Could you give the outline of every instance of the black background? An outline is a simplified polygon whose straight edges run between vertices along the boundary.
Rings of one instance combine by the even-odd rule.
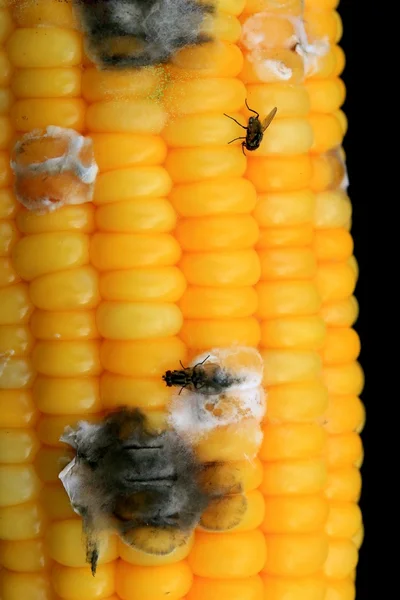
[[[342,108],[348,118],[349,126],[344,142],[350,185],[348,191],[353,207],[352,232],[355,247],[354,253],[360,268],[360,274],[355,293],[360,306],[360,314],[355,327],[361,339],[361,353],[359,359],[367,378],[362,397],[367,413],[367,422],[362,434],[365,456],[363,465],[361,470],[363,482],[362,494],[360,502],[366,534],[360,552],[356,585],[357,592],[355,600],[367,600],[369,541],[368,535],[370,518],[369,513],[370,508],[367,500],[370,496],[368,491],[370,482],[369,477],[369,447],[370,443],[368,414],[369,410],[367,357],[368,353],[367,322],[368,316],[367,295],[367,206],[365,192],[362,188],[367,174],[361,171],[359,159],[361,140],[358,134],[362,129],[363,112],[359,102],[359,65],[363,58],[359,53],[360,47],[359,33],[357,28],[360,24],[360,3],[353,0],[341,0],[338,10],[343,22],[343,36],[340,44],[346,54],[346,68],[341,76],[346,86],[347,92],[345,104]]]

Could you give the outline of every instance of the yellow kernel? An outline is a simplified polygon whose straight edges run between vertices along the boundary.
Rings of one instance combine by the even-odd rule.
[[[291,459],[300,459],[321,456],[326,439],[326,435],[322,428],[316,424],[301,424],[290,423],[282,425],[268,424],[263,428],[264,436],[263,443],[259,455],[262,461],[271,461]]]
[[[293,383],[275,386],[270,387],[268,391],[268,415],[271,421],[310,421],[322,416],[328,405],[328,394],[324,385],[318,381],[311,381],[309,382]]]
[[[174,84],[165,90],[164,97],[164,101],[167,108],[174,118],[179,115],[219,112],[232,112],[242,109],[246,95],[246,90],[242,82],[237,79],[223,78],[210,78],[204,79],[192,78],[185,80],[180,80],[174,81]]]
[[[353,431],[358,431],[363,424],[365,419],[365,410],[363,405],[359,398],[355,395],[331,395],[329,401],[329,405],[324,416],[324,425],[329,434],[336,434],[347,433]]]
[[[290,192],[304,189],[308,187],[312,172],[311,158],[307,155],[303,154],[295,157],[287,157],[249,158],[248,162],[246,175],[253,183],[258,191],[263,192]]]
[[[16,219],[18,228],[22,233],[29,234],[35,234],[45,232],[78,231],[85,233],[91,233],[94,228],[94,207],[89,204],[75,205],[64,206],[53,212],[49,212],[45,214],[37,215],[22,207],[18,212]]]
[[[184,217],[201,217],[217,215],[238,214],[240,215],[250,213],[254,208],[256,204],[256,193],[253,185],[247,179],[231,177],[233,178],[216,178],[209,181],[201,181],[194,183],[183,185],[175,185],[169,197],[170,201],[178,213]]]
[[[44,543],[42,540],[20,540],[16,541],[6,541],[0,542],[0,561],[3,567],[10,570],[18,572],[23,572],[27,573],[40,571],[49,566],[49,563]]]
[[[314,459],[268,463],[264,469],[264,478],[260,488],[263,493],[267,496],[316,494],[321,492],[324,488],[326,481],[326,465],[324,460],[315,458]]]
[[[339,261],[348,259],[352,256],[354,244],[350,233],[343,228],[336,228],[334,229],[319,229],[315,231],[314,250],[318,261],[326,261],[335,260]]]
[[[329,515],[326,524],[326,531],[329,536],[337,538],[351,538],[358,532],[362,525],[362,516],[360,508],[357,504],[348,502],[331,502],[329,505]]]
[[[8,53],[6,54],[4,50],[0,50],[0,86],[8,86],[11,77],[12,69],[9,59]]]
[[[139,197],[149,197],[156,198],[166,196],[169,192],[171,188],[171,181],[165,169],[159,166],[149,166],[147,167],[138,167],[127,169],[122,169],[101,174],[97,178],[94,196],[94,203],[98,205],[119,202],[127,200],[132,200]]]
[[[2,596],[3,600],[19,600],[23,598],[26,600],[52,600],[52,594],[51,585],[47,574],[29,573],[18,573],[11,571],[5,571],[3,575],[1,584]]]
[[[20,236],[18,231],[15,225],[12,221],[7,221],[3,220],[5,221],[0,221],[0,257],[6,257],[10,254],[13,247],[14,247]],[[1,128],[1,122],[0,125]]]
[[[265,508],[265,502],[261,492],[256,489],[245,494],[246,504],[245,512],[241,516],[240,521],[236,526],[229,530],[233,534],[240,532],[252,531],[257,529],[263,521]],[[203,513],[203,521],[207,516],[211,508],[211,524],[220,519],[220,507],[217,506],[215,512],[212,512],[212,506]],[[226,519],[237,518],[233,511],[229,516],[229,500],[233,500],[237,498],[235,495],[225,498],[224,510]],[[233,503],[233,510],[234,512],[237,505]]]
[[[5,325],[0,327],[0,356],[6,355],[19,356],[25,356],[29,354],[33,345],[33,338],[30,329],[27,327],[16,325]]]
[[[231,15],[222,12],[218,12],[214,15],[206,15],[202,25],[202,32],[208,35],[212,38],[230,42],[237,42],[241,36],[241,28],[239,20]]]
[[[356,591],[354,583],[351,579],[333,579],[329,578],[327,583],[326,594],[323,600],[354,600],[356,596]]]
[[[126,271],[118,271],[102,273],[100,277],[100,292],[104,300],[126,301],[143,302],[147,301],[168,302],[176,302],[183,294],[186,284],[185,280],[180,270],[176,266]]]
[[[363,542],[364,538],[364,527],[362,523],[360,527],[354,536],[353,535],[352,540],[358,550],[360,548]]]
[[[314,113],[309,116],[309,122],[313,130],[314,137],[314,141],[310,152],[317,153],[322,153],[337,147],[340,146],[343,140],[343,131],[340,121],[332,114],[318,114]]]
[[[13,218],[15,215],[17,206],[17,202],[13,193],[11,189],[0,189],[0,219],[4,219]]]
[[[331,470],[328,473],[327,481],[325,491],[326,496],[331,500],[349,502],[358,502],[361,490],[361,477],[359,469],[355,467],[346,467],[346,468]]]
[[[261,322],[261,345],[266,348],[282,349],[287,348],[310,350],[316,350],[321,349],[325,341],[326,329],[325,325],[321,317],[311,316],[305,317],[296,317],[271,320],[266,320]]]
[[[338,31],[339,27],[339,15],[334,10],[322,10],[314,11],[306,9],[304,15],[305,29],[310,41],[311,42],[322,39],[327,38],[330,43],[337,42]]]
[[[150,100],[144,99],[137,99],[133,100],[113,100],[93,103],[88,108],[86,114],[86,126],[90,131],[106,133],[146,133],[155,134],[160,133],[165,123],[165,114],[163,108]]]
[[[307,281],[283,281],[278,283],[272,282],[267,283],[261,282],[256,286],[259,298],[259,303],[258,314],[260,318],[265,319],[274,318],[285,315],[302,316],[311,315],[317,313],[320,307],[321,302],[315,284]]]
[[[241,14],[244,8],[245,4],[245,0],[215,0],[215,7],[220,11],[237,16]],[[232,599],[235,600],[237,599]]]
[[[6,116],[0,116],[0,149],[8,149],[12,139],[13,133],[12,125],[10,119]]]
[[[181,561],[177,563],[152,566],[133,565],[121,560],[117,562],[116,581],[116,587],[118,595],[122,600],[164,600],[167,596],[169,600],[178,600],[184,597],[191,587],[192,579],[192,575],[189,567],[186,561]]]
[[[93,144],[96,162],[101,172],[114,169],[121,169],[138,165],[157,165],[164,162],[166,155],[166,146],[161,137],[149,135],[121,134],[113,133],[99,134],[93,133],[91,137]]]
[[[82,59],[82,50],[81,37],[78,32],[65,28],[47,27],[25,28],[21,27],[16,29],[12,34],[7,44],[7,49],[10,60],[14,67],[27,68],[65,67],[79,65]]]
[[[212,253],[197,253],[184,255],[180,263],[180,267],[189,284],[210,287],[218,286],[235,287],[253,285],[259,280],[260,274],[260,267],[258,255],[254,250],[237,251]]]
[[[248,317],[254,314],[258,302],[257,295],[253,287],[243,287],[234,289],[198,287],[189,287],[184,293],[180,300],[179,305],[183,315],[187,319],[215,319]]]
[[[158,87],[162,85],[162,70],[156,67],[152,67],[144,69],[130,70],[126,72],[116,71],[109,71],[99,70],[93,67],[85,69],[82,76],[82,88],[83,96],[87,102],[91,103],[106,100],[119,100],[127,98],[146,98],[156,91]]]
[[[6,89],[2,88],[4,89],[0,89],[0,114],[4,115],[2,114],[8,115],[9,112],[12,104],[13,98],[10,89]],[[1,60],[1,55],[0,57],[0,62]]]
[[[239,579],[211,579],[198,577],[194,577],[193,584],[187,597],[187,600],[220,600],[264,600],[264,587],[261,578],[257,575]]]
[[[364,381],[364,375],[361,366],[356,361],[348,364],[328,366],[323,368],[323,379],[329,393],[335,395],[343,395],[348,394],[359,395],[363,389]]]
[[[319,377],[321,370],[321,360],[317,352],[303,351],[275,350],[267,350],[262,352],[262,356],[265,362],[266,366],[264,377],[264,383],[267,385],[273,385],[296,382],[307,381]]]
[[[79,97],[81,94],[81,70],[77,67],[59,67],[57,68],[38,68],[18,69],[13,75],[11,83],[11,88],[14,94],[18,98],[52,98]]]
[[[306,90],[303,85],[295,85],[283,83],[272,83],[268,85],[258,83],[247,85],[247,101],[250,107],[256,106],[261,115],[267,115],[275,107],[279,107],[279,118],[298,117],[308,116],[310,108],[310,101]]]
[[[315,56],[313,62],[312,67],[307,73],[307,79],[321,79],[323,80],[335,77],[337,73],[336,72],[336,66],[337,56],[333,46],[331,46],[327,52],[319,56]]]
[[[180,337],[190,348],[198,350],[205,350],[211,347],[228,347],[235,344],[247,346],[258,346],[260,339],[260,329],[259,322],[253,316],[248,318],[215,320],[185,320],[180,333]]]
[[[216,146],[226,144],[236,136],[238,126],[234,124],[232,120],[219,113],[206,113],[204,114],[188,114],[176,117],[167,124],[163,131],[163,137],[169,147],[174,148],[185,147],[208,146]]]
[[[148,554],[133,547],[129,546],[119,539],[118,542],[118,555],[125,561],[130,564],[145,567],[151,567],[174,564],[186,559],[193,546],[194,536],[190,536],[186,543],[178,546],[169,554]]]
[[[349,432],[338,435],[330,435],[327,439],[327,461],[328,467],[333,469],[342,468],[353,465],[359,467],[361,464],[363,456],[363,449],[360,437],[356,432]]]
[[[37,454],[35,461],[35,468],[38,476],[43,483],[55,483],[59,482],[59,474],[69,461],[73,459],[73,454],[64,448],[54,448],[42,447]]]
[[[83,597],[87,600],[94,600],[106,598],[114,592],[115,588],[115,563],[101,565],[97,568],[96,577],[93,577],[89,567],[81,568],[73,568],[60,565],[56,563],[51,572],[51,582],[55,592],[62,598],[66,600],[79,600]]]
[[[266,538],[268,550],[268,556],[266,565],[264,571],[273,575],[294,577],[307,576],[313,575],[322,568],[326,559],[328,552],[328,539],[326,535],[311,534],[305,535],[297,535],[281,534],[279,535],[267,535]]]
[[[0,288],[7,287],[15,283],[20,280],[19,276],[18,276],[13,267],[12,262],[9,258],[0,257]],[[1,316],[0,319],[1,322]]]
[[[41,484],[33,466],[29,465],[0,465],[0,507],[19,505],[29,501],[34,500],[38,496]]]
[[[329,511],[329,505],[328,501],[319,495],[291,497],[267,497],[265,500],[265,516],[262,525],[262,530],[268,534],[295,533],[302,534],[320,531],[324,527]]]
[[[22,4],[16,3],[13,6],[13,16],[16,23],[19,27],[36,27],[46,25],[54,25],[67,28],[74,28],[76,23],[73,14],[72,5],[67,2],[59,2],[59,0],[36,0],[31,4]]]
[[[110,409],[116,408],[120,406],[128,406],[149,409],[161,408],[167,405],[170,398],[170,392],[163,382],[156,379],[139,379],[131,377],[126,377],[105,372],[101,377],[100,384],[100,392],[102,404],[105,408]]]
[[[52,232],[31,235],[23,238],[16,244],[13,250],[13,259],[17,270],[22,277],[29,281],[37,277],[66,269],[83,266],[89,262],[89,241],[87,236],[83,234],[70,232],[60,233]]]
[[[88,266],[87,267],[52,273],[35,279],[29,286],[29,294],[32,301],[37,308],[50,311],[57,311],[83,309],[90,309],[96,307],[100,300],[98,288],[98,275],[92,267]]]
[[[353,329],[347,328],[328,328],[324,346],[322,353],[322,358],[325,365],[336,365],[354,361],[358,358],[360,351],[360,342],[359,337]]]
[[[297,578],[291,577],[278,578],[263,573],[262,576],[265,588],[265,594],[264,598],[268,598],[268,600],[298,600],[325,600],[326,583],[322,577],[318,577],[314,575],[309,577],[301,577]]]
[[[9,36],[13,28],[13,22],[9,11],[2,8],[0,8],[0,44],[4,44],[5,41]]]
[[[222,426],[208,432],[195,446],[196,455],[201,462],[240,461],[245,460],[249,460],[256,456],[260,446],[262,438],[262,434],[258,422],[253,419],[245,419],[238,424],[236,423],[226,426]]]
[[[152,340],[123,342],[117,341],[105,340],[102,344],[100,353],[102,366],[113,373],[133,377],[158,377],[164,374],[167,369],[171,369],[175,365],[179,366],[179,360],[184,361],[186,357],[185,347],[182,341],[175,337]]]
[[[147,339],[172,336],[178,334],[181,328],[183,320],[182,315],[178,307],[174,304],[160,303],[146,304],[114,302],[102,302],[97,310],[97,322],[100,335],[107,339],[116,340],[130,340]]]
[[[31,385],[35,377],[35,371],[29,358],[11,358],[8,356],[0,357],[0,389],[8,389],[29,388]]]
[[[9,153],[4,151],[0,151],[0,188],[9,186],[11,182],[12,178],[9,157]],[[0,73],[1,71],[1,64],[0,66]]]
[[[9,541],[19,541],[42,538],[44,534],[46,522],[45,512],[40,504],[36,503],[25,504],[17,505],[0,508],[0,536],[2,540]]]
[[[95,311],[62,312],[44,311],[36,310],[33,314],[30,323],[30,327],[34,336],[39,339],[46,340],[67,340],[90,339],[95,339],[99,337],[97,329]]]
[[[76,519],[65,520],[52,523],[46,535],[46,544],[50,557],[58,563],[68,567],[87,567],[85,541],[82,526],[82,520]],[[99,538],[99,565],[113,561],[118,557],[117,550],[117,540],[115,536],[103,534]]]
[[[32,462],[39,447],[39,443],[35,431],[28,429],[13,429],[9,430],[5,429],[0,429],[0,454],[2,463],[7,464],[28,463]]]
[[[326,562],[324,566],[324,572],[327,577],[334,579],[343,579],[348,576],[356,567],[358,560],[358,554],[357,549],[351,540],[341,539],[330,539],[329,544],[329,550]]]
[[[233,535],[221,532],[218,536],[207,533],[196,533],[194,546],[188,558],[189,564],[196,576],[219,579],[239,579],[256,575],[264,565],[266,557],[266,548],[264,536],[259,530],[245,532],[238,532]]]
[[[27,390],[0,390],[0,427],[9,428],[21,428],[32,427],[35,425],[37,418],[37,411],[32,398],[31,392]]]
[[[358,317],[358,303],[355,297],[351,295],[351,297],[331,303],[324,304],[321,310],[321,315],[328,327],[351,327],[356,321]]]
[[[183,250],[191,252],[221,250],[238,250],[255,247],[254,246],[258,238],[258,227],[254,218],[250,215],[243,215],[239,216],[230,216],[189,219],[182,219],[177,222],[176,237]]]
[[[40,411],[49,414],[91,414],[101,411],[101,404],[99,394],[99,384],[97,378],[86,377],[73,379],[51,378],[38,376],[33,385],[33,395],[37,406]]]
[[[343,105],[345,98],[345,87],[341,79],[337,78],[332,78],[324,80],[311,80],[305,83],[310,100],[310,109],[312,113],[333,113]]]
[[[201,78],[212,78],[217,77],[224,78],[235,77],[240,73],[243,63],[243,58],[240,50],[237,45],[226,42],[217,41],[197,46],[184,48],[174,56],[173,65],[166,70],[171,74],[173,79],[177,78],[178,80],[186,76],[193,77],[193,71]]]
[[[309,151],[313,144],[313,131],[309,122],[304,118],[287,118],[283,119],[275,119],[268,129],[267,133],[264,135],[259,148],[256,152],[254,156],[264,157],[272,155],[300,155]]]
[[[315,202],[315,196],[309,189],[290,192],[278,192],[258,195],[257,204],[253,214],[261,227],[286,227],[310,222],[314,220]]]
[[[147,234],[126,234],[96,233],[91,239],[91,253],[92,263],[101,271],[121,269],[141,268],[148,266],[156,267],[169,266],[176,264],[179,260],[181,251],[179,245],[174,237],[169,234],[157,234],[153,235]]]
[[[350,200],[346,193],[341,190],[329,190],[331,191],[322,192],[316,195],[315,223],[316,229],[327,229],[332,228],[334,229],[344,227],[351,217],[352,215],[352,208]]]
[[[24,132],[28,132],[35,128],[43,129],[49,126],[56,126],[74,129],[80,132],[84,129],[84,118],[85,106],[82,100],[73,98],[56,98],[52,99],[40,99],[18,100],[12,108],[11,115],[15,128],[19,131]]]
[[[323,304],[331,303],[343,300],[352,295],[354,291],[356,283],[356,275],[353,268],[344,261],[339,263],[320,263],[316,276],[316,284]]]
[[[222,146],[217,148],[209,147],[190,148],[180,149],[172,149],[168,154],[165,164],[166,168],[174,183],[185,183],[199,181],[209,178],[224,177],[241,177],[244,173],[246,169],[246,160],[239,148],[226,147]]]
[[[69,377],[97,375],[101,372],[101,368],[99,356],[99,346],[98,342],[92,341],[38,341],[33,351],[32,356],[33,364],[39,373],[53,377]]]
[[[261,277],[263,280],[288,279],[293,279],[297,280],[306,279],[312,279],[316,272],[316,263],[314,255],[311,249],[296,248],[292,249],[280,248],[259,252],[261,267]]]
[[[104,231],[124,233],[159,233],[168,232],[175,228],[176,216],[171,204],[165,199],[159,198],[145,198],[107,204],[99,207],[96,212],[96,223],[99,230]]]
[[[339,187],[341,184],[345,175],[345,171],[344,164],[337,152],[333,151],[321,154],[315,154],[311,156],[312,172],[312,176],[310,182],[310,188],[316,193],[334,189]]]
[[[73,510],[68,496],[60,480],[56,476],[55,483],[48,483],[43,486],[40,498],[42,506],[45,512],[47,519],[50,521],[77,518],[76,514]]]

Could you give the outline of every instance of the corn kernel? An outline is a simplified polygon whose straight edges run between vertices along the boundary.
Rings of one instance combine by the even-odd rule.
[[[239,250],[249,248],[253,248],[258,238],[258,226],[254,218],[250,215],[243,215],[239,216],[230,216],[189,219],[182,219],[178,222],[176,232],[176,237],[181,246],[184,251],[191,252],[223,250]]]
[[[139,197],[149,197],[156,198],[164,196],[168,194],[171,188],[171,180],[163,167],[157,166],[142,166],[138,167],[121,169],[100,174],[97,179],[94,196],[94,203],[100,205],[128,200],[132,200]]]
[[[106,100],[133,98],[146,98],[156,91],[158,87],[162,84],[162,73],[160,69],[156,67],[150,67],[150,68],[126,72],[109,71],[105,71],[94,68],[86,68],[82,75],[82,88],[83,96],[87,102],[91,103]]]
[[[352,465],[360,467],[363,459],[363,450],[361,440],[358,434],[354,432],[350,432],[339,435],[332,435],[328,436],[327,445],[327,461],[329,468],[339,468]]]
[[[361,490],[361,476],[358,468],[352,467],[346,467],[346,468],[330,470],[328,473],[327,482],[325,490],[326,495],[330,500],[348,502],[358,502]]]
[[[7,48],[9,58],[14,67],[27,68],[65,67],[79,65],[82,57],[81,36],[75,31],[62,28],[49,27],[43,28],[24,28],[22,27],[15,30],[8,41]]]
[[[114,592],[115,586],[115,563],[101,565],[97,568],[96,577],[94,578],[91,573],[89,567],[81,568],[73,568],[60,565],[56,563],[53,568],[51,574],[51,582],[55,592],[62,598],[66,600],[79,600],[82,596],[87,600],[94,600],[106,598]]]
[[[28,356],[33,346],[34,339],[29,328],[25,326],[13,325],[0,326],[0,356],[5,356],[9,355],[16,356]]]
[[[268,415],[271,422],[278,421],[311,421],[321,416],[328,406],[328,394],[326,388],[318,381],[310,381],[308,382],[292,383],[270,387],[268,391]]]
[[[324,526],[327,519],[330,507],[327,501],[319,495],[312,496],[284,497],[267,497],[265,501],[265,516],[262,525],[262,530],[268,534],[274,534],[291,533],[302,534],[316,532],[320,531]]]
[[[14,325],[27,323],[32,313],[33,308],[29,298],[26,286],[23,284],[17,284],[4,288],[0,288],[0,305],[2,308],[0,315],[0,325]]]
[[[36,408],[33,402],[32,396],[30,390],[0,390],[0,427],[7,428],[19,428],[32,427],[36,424],[37,414]]]
[[[269,600],[280,600],[283,598],[286,600],[325,600],[326,584],[322,577],[317,577],[313,576],[296,578],[292,577],[274,577],[270,575],[262,574],[262,578],[265,586],[265,597]]]
[[[358,358],[360,351],[360,341],[358,335],[353,329],[345,328],[328,328],[324,348],[322,352],[322,357],[325,365],[336,365],[354,361]]]
[[[351,217],[352,211],[352,207],[349,198],[345,192],[340,190],[329,190],[331,191],[322,192],[316,195],[315,223],[316,229],[327,229],[332,228],[334,229],[344,227]]]
[[[35,372],[30,358],[12,358],[8,355],[0,358],[0,388],[2,389],[9,390],[21,388],[29,388],[31,385],[35,377]]]
[[[235,318],[248,317],[254,314],[258,303],[258,299],[255,290],[251,287],[243,287],[234,289],[198,287],[189,287],[184,293],[180,301],[179,305],[183,315],[187,319],[202,319],[207,318],[212,319]]]
[[[96,321],[95,313],[91,311],[63,312],[53,312],[36,310],[33,314],[30,323],[31,331],[36,338],[44,340],[58,340],[95,339],[99,337]]]
[[[185,254],[180,263],[180,267],[189,284],[209,287],[220,286],[232,287],[249,286],[253,285],[259,280],[260,274],[260,265],[257,253],[253,250],[236,251],[212,253],[203,253]]]
[[[358,303],[354,295],[335,302],[326,304],[321,309],[321,315],[328,327],[350,327],[354,324],[358,317]]]
[[[14,94],[18,98],[52,98],[79,97],[81,93],[81,70],[77,67],[59,67],[57,68],[36,68],[18,69],[13,75],[11,83],[11,88]]]
[[[97,310],[97,322],[100,334],[106,339],[119,340],[131,340],[148,339],[172,336],[178,334],[181,328],[183,319],[179,308],[174,304],[160,303],[162,302],[145,304],[133,303],[111,302],[102,302]]]
[[[19,541],[5,541],[0,542],[0,561],[3,567],[18,572],[35,572],[40,571],[49,566],[49,562],[43,541],[41,540],[23,540]]]
[[[49,126],[55,126],[72,129],[81,132],[84,128],[84,119],[85,105],[81,99],[73,98],[55,98],[49,99],[27,99],[19,100],[12,106],[11,115],[15,127],[18,131],[25,132],[29,132],[34,129],[44,129]]]
[[[316,424],[300,424],[288,423],[283,425],[267,424],[264,428],[264,437],[263,444],[260,450],[260,458],[265,461],[270,461],[312,457],[316,457],[321,456],[323,451],[326,437],[324,432],[320,426]]]
[[[56,272],[39,277],[32,282],[29,287],[29,294],[33,303],[37,308],[49,311],[64,311],[95,308],[98,304],[100,300],[98,288],[98,274],[91,266],[76,268],[65,271]]]
[[[329,535],[336,538],[351,538],[358,532],[362,525],[362,517],[360,508],[355,503],[345,502],[331,502],[329,508],[329,515],[326,524],[326,530]]]
[[[101,349],[101,362],[104,368],[116,374],[134,377],[160,377],[169,368],[174,364],[179,365],[179,361],[184,361],[186,352],[184,344],[176,337],[144,341],[131,341],[125,342],[105,340],[102,344]]]
[[[195,451],[198,458],[201,462],[242,461],[256,456],[262,440],[262,436],[258,422],[252,419],[247,419],[240,422],[240,424],[236,423],[227,426],[223,426],[211,431],[195,445]]]
[[[329,582],[327,586],[325,600],[353,600],[356,596],[356,592],[354,583],[349,579],[338,579],[336,580],[329,578]]]
[[[260,339],[260,326],[258,321],[253,317],[238,319],[226,319],[217,321],[205,320],[185,320],[180,333],[181,338],[187,346],[200,350],[205,350],[210,347],[228,347],[232,345],[253,346],[258,346]]]
[[[39,447],[39,443],[35,431],[27,429],[13,429],[9,430],[5,429],[0,429],[0,454],[3,464],[9,464],[28,463],[32,462]]]
[[[238,148],[219,146],[216,148],[210,147],[206,147],[178,149],[173,149],[169,152],[165,163],[165,167],[174,183],[186,183],[200,181],[204,179],[222,177],[241,177],[244,173],[246,169],[246,159]]]
[[[235,77],[240,73],[243,63],[243,59],[241,51],[236,45],[226,42],[221,42],[217,41],[198,46],[185,48],[178,53],[174,58],[174,63],[168,70],[175,84],[175,79],[181,79],[187,77],[193,77],[193,70],[202,78],[212,78],[217,77],[224,78]]]
[[[354,431],[359,431],[365,420],[365,410],[363,405],[359,398],[355,395],[330,395],[329,404],[326,412],[324,416],[325,429],[331,434],[339,434]]]
[[[296,225],[310,222],[314,219],[315,201],[315,196],[308,190],[302,190],[290,192],[271,192],[267,194],[259,194],[254,215],[259,225],[263,227],[275,227]]]
[[[101,367],[99,359],[99,346],[98,342],[92,341],[81,341],[76,340],[72,341],[38,341],[32,353],[33,364],[39,373],[53,377],[70,377],[98,375],[101,371]]]
[[[18,573],[11,571],[5,571],[2,578],[1,584],[2,598],[5,600],[18,600],[23,597],[26,600],[52,600],[52,592],[50,582],[46,574],[32,573]]]
[[[91,131],[103,133],[143,133],[156,134],[161,132],[165,122],[165,114],[162,107],[146,99],[136,99],[134,100],[112,100],[104,102],[97,102],[90,105],[87,110],[86,115],[86,125]]]
[[[331,366],[323,368],[323,376],[324,382],[327,387],[329,393],[335,395],[350,395],[348,394],[358,395],[361,393],[364,383],[364,375],[359,363],[355,362],[351,363]]]
[[[34,4],[17,4],[13,5],[13,16],[16,23],[19,27],[36,27],[46,25],[54,25],[69,28],[74,28],[76,24],[74,18],[71,3],[61,2],[57,0],[35,0]]]
[[[62,206],[56,211],[38,215],[24,208],[19,209],[16,219],[18,229],[25,234],[34,234],[50,232],[73,231],[78,231],[84,233],[92,233],[95,227],[94,218],[94,209],[92,205],[87,204],[81,205],[72,205]]]
[[[149,567],[174,564],[186,559],[193,546],[194,538],[192,535],[185,544],[177,546],[170,554],[148,554],[127,545],[122,540],[118,540],[118,554],[123,560],[133,565],[145,567]]]
[[[348,259],[352,256],[354,244],[350,233],[343,228],[320,230],[315,231],[314,250],[318,261],[328,261],[333,260],[342,261]]]
[[[41,504],[46,514],[47,519],[50,521],[58,521],[66,519],[76,519],[77,515],[73,510],[68,496],[58,477],[52,483],[48,483],[44,485],[40,496]]]
[[[321,569],[328,555],[328,539],[326,535],[317,534],[297,535],[282,534],[280,535],[267,535],[268,558],[264,571],[273,575],[294,577],[309,576],[314,574]]]
[[[116,584],[118,595],[123,600],[163,600],[167,595],[170,600],[178,600],[183,597],[190,589],[192,580],[192,575],[189,567],[186,561],[182,561],[172,564],[152,566],[145,566],[133,565],[123,561],[118,561],[116,575]]]
[[[259,192],[291,192],[307,188],[312,174],[312,166],[310,157],[304,154],[294,157],[274,157],[249,159],[247,168],[246,177],[251,180]]]
[[[47,519],[44,509],[40,504],[31,502],[24,504],[4,507],[0,509],[0,536],[2,540],[9,541],[20,541],[34,539],[38,539],[43,537]]]
[[[325,460],[314,458],[313,459],[270,463],[265,466],[264,473],[264,478],[260,488],[263,493],[267,496],[290,495],[303,495],[320,493],[324,487],[327,477]]]
[[[187,596],[187,600],[203,600],[205,597],[208,600],[264,600],[264,587],[261,579],[257,574],[255,576],[233,580],[231,579],[211,579],[199,577],[194,577],[193,584]]]
[[[164,94],[164,102],[169,112],[174,116],[190,114],[220,112],[222,108],[223,111],[232,112],[239,110],[243,105],[246,94],[246,90],[242,82],[237,79],[221,78],[211,78],[203,79],[191,78],[188,80],[180,80],[174,81],[173,87],[167,88]]]
[[[0,465],[0,507],[4,507],[16,505],[20,505],[26,502],[36,499],[39,493],[41,484],[36,473],[34,468],[30,465]]]
[[[329,550],[326,562],[324,566],[324,572],[327,577],[334,579],[343,579],[348,576],[355,569],[358,559],[358,553],[356,547],[351,541],[344,539],[330,539],[329,544]]]
[[[326,330],[323,320],[319,317],[311,316],[308,317],[295,317],[269,320],[261,322],[261,345],[266,348],[287,348],[311,350],[321,349],[325,340]]]

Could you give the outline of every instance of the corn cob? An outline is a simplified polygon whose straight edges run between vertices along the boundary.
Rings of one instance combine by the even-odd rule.
[[[314,72],[303,86],[304,61],[282,49],[289,17],[301,16],[301,1],[219,0],[214,32],[221,42],[205,60],[201,50],[183,54],[181,66],[169,68],[163,106],[151,100],[164,85],[164,70],[154,69],[137,76],[98,73],[83,55],[70,4],[41,0],[2,9],[1,34],[8,43],[0,97],[7,113],[7,86],[11,80],[15,103],[5,128],[3,191],[4,284],[0,291],[11,310],[0,322],[6,364],[1,376],[2,427],[14,429],[7,437],[7,454],[1,447],[1,476],[18,496],[5,496],[1,511],[2,600],[43,598],[131,600],[153,600],[167,593],[172,600],[289,598],[294,600],[353,597],[349,548],[357,518],[358,475],[349,465],[360,462],[354,434],[363,422],[362,404],[349,394],[360,392],[359,370],[343,361],[343,348],[350,350],[349,363],[357,357],[357,343],[350,328],[357,314],[351,297],[355,262],[344,277],[350,253],[348,200],[325,196],[339,187],[342,171],[336,156],[328,152],[342,143],[344,116],[337,112],[344,92],[338,79],[342,55],[336,46],[318,60]],[[145,556],[112,538],[104,538],[97,577],[92,580],[81,543],[81,527],[58,480],[58,459],[65,453],[58,441],[64,426],[82,418],[96,418],[105,410],[120,404],[143,407],[159,424],[168,398],[160,377],[165,368],[211,346],[228,346],[237,342],[261,347],[265,360],[269,407],[260,459],[246,463],[247,447],[220,433],[202,450],[215,458],[229,439],[230,459],[247,474],[248,513],[236,532],[221,534],[197,532],[188,545],[166,558]],[[71,127],[92,136],[99,170],[94,203],[65,208],[43,218],[16,211],[7,159],[13,125],[18,133],[49,125]],[[273,51],[292,67],[292,81],[260,81],[237,46],[241,29],[252,14],[268,10],[267,26],[277,32]],[[277,103],[280,112],[256,157],[243,158],[239,147],[224,146],[238,131],[221,113],[238,114],[247,96],[249,104],[266,113]],[[307,2],[308,21],[319,24],[314,12],[323,9],[323,28],[315,30],[316,39],[332,29],[330,43],[337,41],[337,17],[325,14],[337,4],[331,0]],[[339,287],[348,281],[344,297],[328,297],[330,287]],[[68,255],[55,251],[61,241],[75,250]],[[348,572],[336,570],[343,551]],[[21,281],[10,265],[11,250]],[[58,255],[55,267],[44,257]],[[352,415],[341,407],[349,400]],[[336,220],[329,221],[333,204]]]

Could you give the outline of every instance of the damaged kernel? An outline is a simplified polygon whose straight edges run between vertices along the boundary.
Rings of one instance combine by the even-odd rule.
[[[29,210],[38,214],[42,214],[53,211],[67,204],[81,204],[92,201],[94,186],[98,170],[94,157],[92,139],[83,137],[73,130],[50,126],[43,130],[34,130],[25,135],[15,145],[11,162],[11,166],[15,175],[15,191],[18,201]]]

